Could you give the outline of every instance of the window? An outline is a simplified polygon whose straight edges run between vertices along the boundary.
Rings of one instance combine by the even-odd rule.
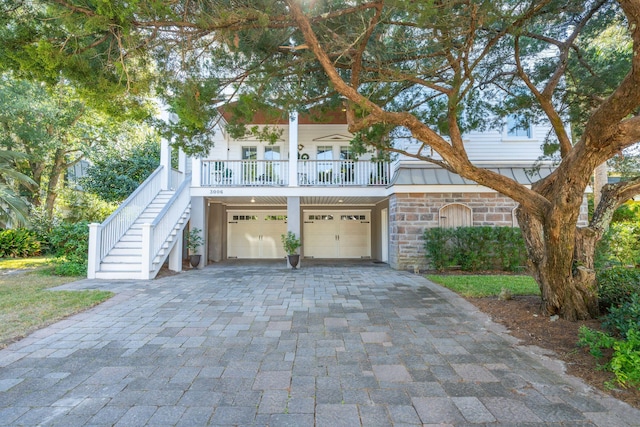
[[[254,147],[242,147],[242,159],[245,160],[257,160],[257,147],[253,146]]]
[[[346,146],[342,146],[341,148],[340,146],[340,160],[356,160],[356,157],[351,148],[351,147]]]
[[[531,138],[531,127],[529,122],[526,118],[521,115],[509,115],[507,118],[507,136],[510,137]]]
[[[280,147],[276,146],[268,146],[266,147],[265,148],[264,159],[267,160],[280,160]]]
[[[332,147],[330,146],[318,146],[317,149],[317,160],[332,160],[333,155],[332,154]]]

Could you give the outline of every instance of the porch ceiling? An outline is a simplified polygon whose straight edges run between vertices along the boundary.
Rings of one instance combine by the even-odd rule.
[[[384,200],[384,197],[367,197],[345,196],[341,197],[337,196],[312,196],[304,197],[301,197],[301,206],[335,206],[374,205]],[[209,203],[222,203],[227,205],[266,206],[286,206],[287,202],[287,198],[283,196],[257,196],[252,197],[246,196],[230,197],[217,197],[209,199]]]

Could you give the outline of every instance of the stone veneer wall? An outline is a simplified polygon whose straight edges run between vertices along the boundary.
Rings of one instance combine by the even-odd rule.
[[[472,209],[473,226],[513,226],[513,211],[518,205],[511,199],[498,193],[401,193],[392,195],[389,200],[389,263],[392,268],[403,270],[411,270],[415,268],[424,269],[428,267],[425,255],[423,233],[425,228],[439,227],[439,210],[444,206],[451,203],[458,203],[466,205]],[[586,196],[581,210],[580,225],[585,225],[587,218]]]

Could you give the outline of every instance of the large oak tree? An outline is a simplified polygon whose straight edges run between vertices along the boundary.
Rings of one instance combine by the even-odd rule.
[[[541,288],[544,310],[574,320],[597,315],[597,293],[593,263],[594,245],[606,229],[615,208],[640,191],[640,177],[606,187],[588,227],[577,227],[580,208],[594,168],[640,140],[640,10],[640,0],[475,0],[377,0],[357,2],[346,0],[214,0],[159,2],[150,1],[52,0],[36,2],[5,1],[0,64],[28,77],[61,74],[90,90],[101,87],[102,98],[123,96],[118,87],[135,96],[151,87],[171,105],[181,119],[171,128],[178,141],[194,152],[207,149],[217,105],[234,95],[237,118],[265,105],[301,110],[313,105],[344,105],[357,143],[434,163],[509,196],[519,203],[518,218],[527,244],[532,270]],[[490,127],[508,114],[552,124],[547,147],[557,149],[557,170],[529,188],[469,161],[462,138],[465,131]],[[630,49],[616,56],[616,61],[603,61],[594,39],[605,30],[616,30]],[[418,152],[404,152],[391,144],[394,135],[409,134],[422,145]],[[571,119],[574,135],[569,133],[566,121]]]

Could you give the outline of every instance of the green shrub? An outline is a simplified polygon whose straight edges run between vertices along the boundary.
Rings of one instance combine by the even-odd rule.
[[[35,232],[22,228],[12,229],[0,230],[0,258],[6,257],[10,257],[14,258],[19,257],[27,257],[39,255],[41,251],[41,247],[40,242]]]
[[[607,268],[613,266],[631,266],[640,265],[640,223],[634,223],[624,222],[622,223],[612,223],[609,229],[598,243],[596,250],[595,263],[597,269]]]
[[[521,233],[518,228],[504,227],[486,227],[432,228],[425,230],[424,235],[426,256],[432,268],[440,270],[455,266],[459,266],[462,270],[469,271],[503,270],[508,271],[518,271],[526,262],[526,251]]]
[[[610,330],[619,334],[624,338],[627,337],[629,330],[634,329],[640,332],[640,294],[633,294],[630,299],[618,307],[614,306],[609,307],[609,311],[606,315],[603,325]]]
[[[70,262],[62,260],[60,260],[55,263],[52,273],[57,276],[86,276],[87,272],[87,263]]]
[[[629,329],[625,340],[618,340],[607,334],[582,326],[579,331],[579,339],[578,344],[582,346],[588,346],[591,354],[595,357],[599,359],[603,357],[602,349],[612,349],[613,353],[609,362],[601,367],[615,374],[617,384],[623,387],[633,387],[640,388],[640,332],[634,328]]]
[[[61,219],[65,222],[69,222],[74,223],[84,221],[101,223],[117,208],[117,204],[104,201],[94,194],[82,191],[79,191],[67,188],[60,192],[60,194],[56,209],[56,217]]]
[[[640,269],[634,269],[618,267],[598,271],[597,275],[599,302],[601,309],[608,309],[611,307],[618,307],[631,300],[632,295],[636,294],[640,294]]]
[[[81,264],[86,264],[88,251],[88,233],[89,235],[88,224],[86,221],[75,223],[63,223],[53,228],[50,233],[49,238],[54,255],[64,258],[66,261]]]

